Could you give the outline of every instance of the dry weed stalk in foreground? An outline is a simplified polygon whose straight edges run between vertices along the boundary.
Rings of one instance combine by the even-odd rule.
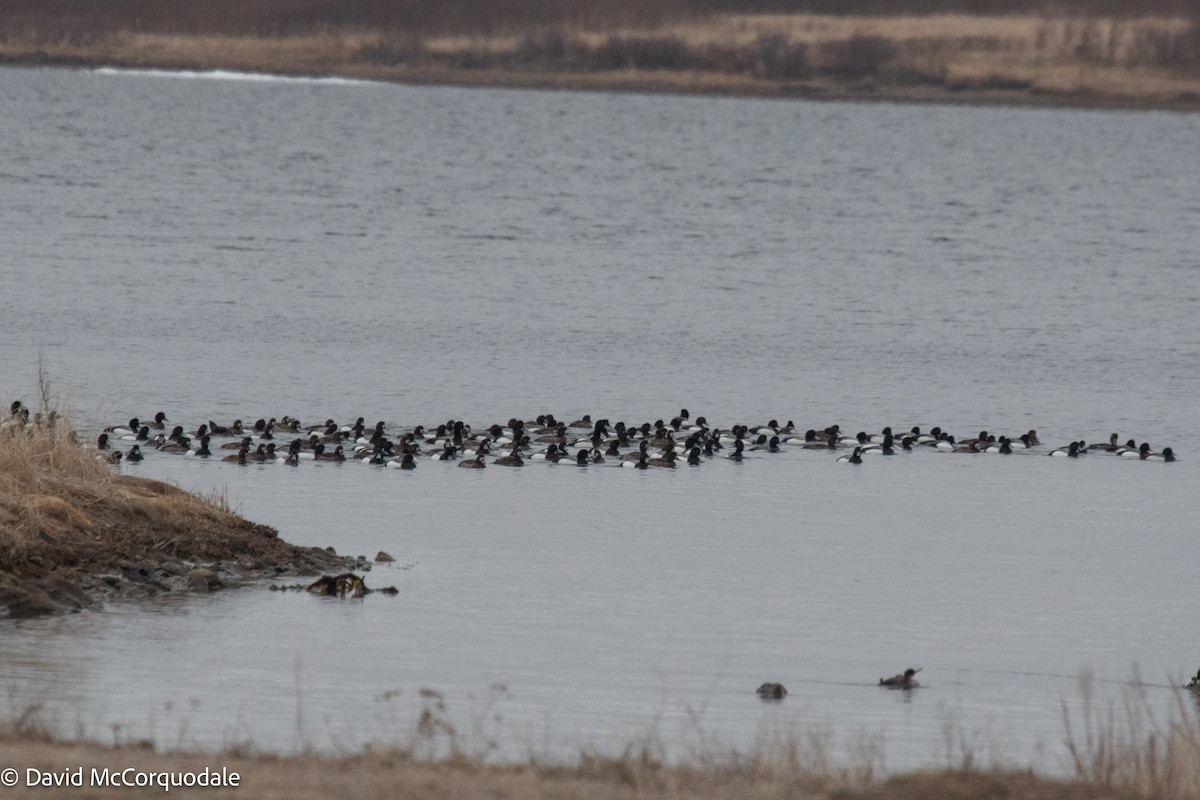
[[[221,754],[159,753],[144,744],[108,748],[85,743],[56,741],[46,732],[38,707],[0,727],[0,763],[51,771],[98,768],[173,771],[225,768],[240,773],[238,790],[170,790],[173,797],[229,798],[250,796],[258,800],[342,797],[399,798],[574,798],[581,800],[665,798],[672,800],[939,800],[1002,800],[1009,797],[1027,800],[1195,800],[1197,793],[1197,715],[1181,702],[1177,719],[1160,729],[1149,716],[1146,694],[1135,686],[1126,693],[1122,717],[1110,708],[1100,714],[1088,682],[1084,682],[1084,743],[1078,741],[1068,712],[1066,737],[1078,774],[1074,780],[1038,776],[1031,771],[963,766],[886,776],[876,771],[878,754],[872,745],[849,759],[866,758],[859,766],[834,767],[829,755],[831,738],[828,729],[774,731],[748,754],[722,753],[695,754],[684,763],[667,763],[653,733],[611,756],[584,752],[575,763],[558,763],[530,755],[523,764],[490,764],[490,746],[472,751],[447,722],[440,694],[423,689],[425,705],[407,746],[386,746],[351,755],[327,756],[309,753],[300,756],[256,755],[245,746]],[[18,787],[4,792],[8,798],[45,797],[44,789]],[[432,745],[448,737],[455,745],[448,756],[421,756],[440,749]],[[103,799],[129,796],[117,790],[94,790],[86,796]]]
[[[1077,722],[1069,705],[1064,700],[1063,711],[1067,748],[1075,774],[1080,780],[1134,793],[1139,796],[1179,800],[1200,800],[1200,697],[1190,690],[1177,692],[1176,701],[1166,720],[1157,719],[1142,683],[1136,678],[1122,689],[1120,707],[1112,703],[1102,704],[1096,697],[1092,676],[1086,673],[1081,680],[1081,697]]]

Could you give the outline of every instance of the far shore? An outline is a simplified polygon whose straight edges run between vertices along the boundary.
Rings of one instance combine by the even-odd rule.
[[[1188,111],[1200,111],[1200,23],[1174,18],[1108,19],[1030,15],[994,16],[944,15],[886,18],[732,14],[664,23],[653,28],[595,30],[555,27],[503,35],[435,36],[393,31],[337,29],[297,35],[179,35],[118,31],[82,37],[66,33],[0,37],[0,64],[85,68],[106,67],[176,70],[229,70],[298,76],[327,76],[415,84],[893,102]]]

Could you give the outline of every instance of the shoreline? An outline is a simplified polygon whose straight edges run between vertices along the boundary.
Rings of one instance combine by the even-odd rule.
[[[531,72],[432,68],[393,68],[352,65],[330,69],[307,69],[301,64],[282,70],[272,65],[181,64],[174,60],[139,59],[130,61],[46,56],[12,57],[0,54],[0,67],[69,69],[74,70],[159,70],[165,72],[229,72],[313,79],[336,78],[410,86],[485,89],[582,92],[803,101],[1106,111],[1200,113],[1200,96],[1144,97],[1125,95],[1102,95],[1089,92],[1056,92],[1017,88],[949,88],[942,86],[901,86],[868,82],[848,83],[821,81],[778,83],[718,74],[690,75],[634,71],[608,74]]]
[[[837,17],[797,14],[730,14],[672,19],[650,28],[597,23],[591,27],[551,25],[498,33],[449,35],[364,27],[327,27],[314,32],[267,35],[237,34],[176,34],[115,29],[99,32],[71,28],[68,20],[48,20],[46,29],[12,32],[0,39],[0,66],[143,69],[250,72],[284,76],[336,77],[413,85],[716,96],[856,102],[1200,112],[1200,21],[1169,17],[1114,18],[1020,14],[1004,16],[952,14],[886,17]]]

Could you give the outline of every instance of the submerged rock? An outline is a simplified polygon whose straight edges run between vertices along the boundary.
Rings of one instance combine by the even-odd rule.
[[[352,573],[344,573],[336,576],[323,575],[307,587],[308,592],[324,596],[350,597],[355,598],[361,597],[370,592],[362,578]]]
[[[210,569],[202,568],[195,568],[188,572],[187,579],[189,588],[194,591],[199,591],[210,592],[222,588],[222,583],[220,578],[217,573]]]

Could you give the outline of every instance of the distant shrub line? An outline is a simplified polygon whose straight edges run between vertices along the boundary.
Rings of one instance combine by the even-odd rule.
[[[516,69],[578,72],[628,70],[694,71],[738,74],[783,81],[828,77],[843,80],[876,79],[899,84],[944,83],[948,58],[965,53],[991,53],[1004,49],[1001,40],[976,35],[955,40],[935,39],[894,40],[880,35],[862,34],[810,44],[793,40],[783,33],[761,33],[749,44],[690,43],[682,36],[658,33],[610,33],[599,41],[554,27],[521,35],[515,48],[495,48],[484,40],[445,52],[428,48],[424,38],[407,32],[387,32],[360,50],[362,60],[388,65],[437,65],[459,69]],[[1048,57],[1121,68],[1150,68],[1200,75],[1200,22],[1173,29],[1116,21],[1046,21],[1038,35],[1037,49]],[[994,88],[1022,88],[1027,82],[993,75]]]
[[[898,85],[939,85],[954,89],[1028,89],[1035,85],[1034,72],[1065,65],[1132,70],[1143,69],[1200,77],[1200,1],[1150,0],[1121,4],[1119,11],[1103,0],[1004,4],[1009,15],[1024,10],[1027,16],[997,33],[995,14],[987,27],[955,22],[954,34],[895,33],[866,17],[844,23],[837,33],[814,34],[791,21],[750,15],[737,18],[743,35],[728,35],[728,18],[710,17],[718,11],[829,11],[830,2],[774,0],[752,3],[729,0],[613,0],[602,5],[575,0],[494,0],[485,4],[455,0],[216,0],[205,3],[179,0],[8,0],[0,19],[0,42],[46,49],[101,47],[128,33],[188,36],[257,36],[271,48],[275,37],[322,36],[336,46],[311,50],[313,62],[337,68],[351,63],[397,67],[595,73],[633,70],[746,76],[766,81],[791,82],[819,79]],[[998,11],[991,1],[912,0],[887,6],[888,13]],[[844,13],[884,11],[882,2],[846,0],[837,6]],[[213,39],[213,62],[221,62],[221,39]],[[722,35],[694,35],[708,23]],[[1044,17],[1028,17],[1030,8],[1048,11]]]
[[[0,36],[27,36],[33,30],[49,35],[97,36],[114,30],[177,35],[293,35],[341,28],[398,29],[421,34],[488,34],[511,33],[541,25],[567,25],[601,30],[634,27],[649,27],[716,14],[809,13],[848,16],[891,16],[937,14],[1043,14],[1126,18],[1175,16],[1200,19],[1200,5],[1193,0],[897,0],[607,0],[603,4],[585,0],[302,0],[90,0],[5,0],[0,17]]]

